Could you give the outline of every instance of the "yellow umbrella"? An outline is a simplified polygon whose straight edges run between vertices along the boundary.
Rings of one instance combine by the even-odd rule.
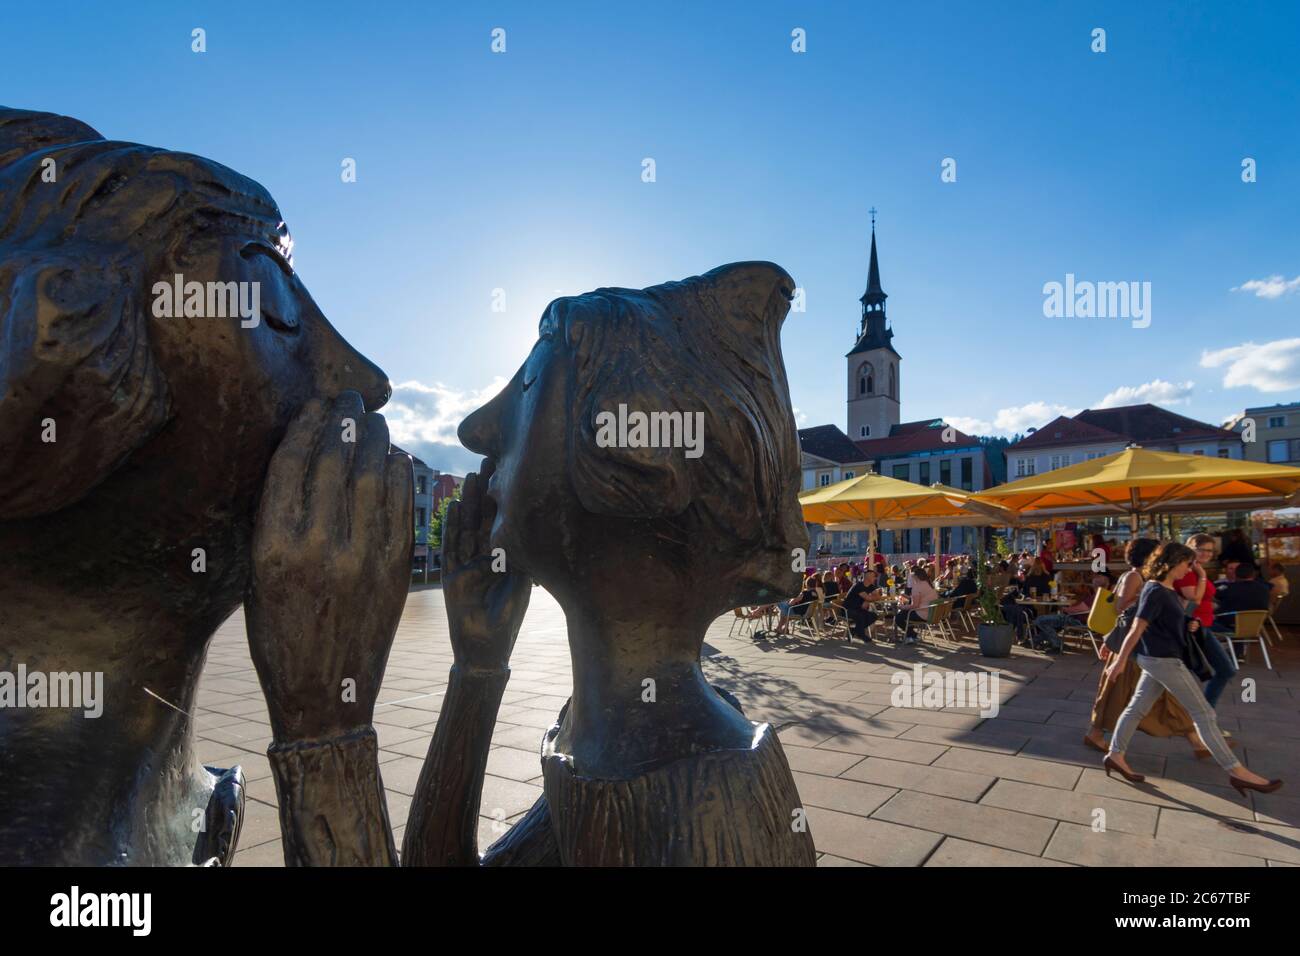
[[[1300,468],[1231,459],[1148,450],[1133,446],[1121,452],[987,489],[976,494],[978,500],[1010,507],[1026,517],[1051,513],[1077,515],[1102,513],[1136,515],[1181,511],[1242,510],[1294,502],[1300,492]]]
[[[872,473],[806,491],[799,495],[805,521],[841,530],[866,528],[871,530],[871,552],[875,550],[875,534],[883,524],[889,523],[895,527],[931,527],[937,529],[950,524],[966,524],[974,514],[980,516],[987,525],[1015,523],[1014,515],[999,504],[979,501],[972,493],[939,484],[925,486]],[[936,554],[939,549],[936,536]]]

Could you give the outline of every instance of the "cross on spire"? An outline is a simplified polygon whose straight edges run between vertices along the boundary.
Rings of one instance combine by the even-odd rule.
[[[874,233],[875,219],[877,212],[874,206],[869,209],[869,211],[871,218],[871,225]]]

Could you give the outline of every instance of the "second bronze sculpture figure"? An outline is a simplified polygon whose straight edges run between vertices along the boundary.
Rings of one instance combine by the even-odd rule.
[[[798,505],[798,446],[778,338],[794,285],[779,266],[758,262],[727,265],[701,276],[644,290],[606,289],[556,301],[545,312],[532,353],[502,392],[460,426],[462,443],[488,457],[448,512],[443,541],[443,583],[455,663],[404,834],[403,865],[814,865],[816,855],[794,782],[773,728],[746,720],[735,701],[710,687],[699,665],[705,631],[721,612],[740,604],[771,601],[794,590],[793,554],[808,544]],[[574,692],[541,745],[544,795],[512,830],[480,856],[477,838],[480,799],[492,733],[534,579],[554,595],[567,613]],[[272,749],[289,864],[393,863],[369,715],[353,732],[325,734],[317,744],[300,728],[292,746]],[[328,486],[312,436],[331,434],[337,415],[316,404],[296,420],[273,463],[258,520],[260,534],[298,507],[301,487]],[[703,446],[697,459],[676,448],[634,443],[605,447],[596,440],[596,417],[621,405],[634,410],[703,415]],[[275,648],[289,632],[294,597],[283,583],[260,595],[257,584],[292,566],[293,548],[272,558],[255,547],[249,639]],[[354,644],[351,657],[373,675],[392,641],[392,628],[378,627]],[[386,588],[406,569],[404,553],[358,564],[357,593],[367,592],[367,575]],[[363,455],[333,468],[348,484],[367,482]],[[265,686],[275,684],[277,670],[301,670],[291,653],[259,668]],[[275,605],[282,623],[273,626],[258,608]],[[704,593],[693,584],[707,576],[712,586]]]

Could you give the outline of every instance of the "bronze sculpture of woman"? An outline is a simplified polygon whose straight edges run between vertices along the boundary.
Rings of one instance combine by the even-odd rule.
[[[251,651],[267,700],[286,861],[291,864],[388,865],[396,860],[370,719],[405,596],[412,533],[410,460],[391,453],[382,415],[388,382],[331,329],[292,270],[287,232],[270,197],[253,182],[201,158],[105,140],[74,119],[0,110],[0,312],[6,340],[0,382],[0,510],[0,614],[6,659],[49,669],[103,670],[107,679],[104,729],[65,714],[0,712],[0,862],[183,863],[206,855],[189,822],[210,808],[215,781],[194,759],[189,716],[211,631],[244,599]],[[814,853],[792,778],[772,728],[750,722],[706,682],[698,662],[705,629],[721,611],[790,592],[793,552],[808,545],[797,504],[798,448],[778,338],[794,283],[772,263],[739,263],[646,290],[604,289],[551,303],[529,358],[502,393],[461,425],[462,442],[488,457],[447,519],[444,586],[455,664],[405,832],[404,865],[474,865],[478,804],[494,720],[533,578],[556,596],[568,618],[575,691],[541,748],[545,797],[481,859],[485,864],[812,865]],[[259,282],[265,322],[151,315],[144,298],[154,282],[181,274],[201,282]],[[698,415],[702,444],[598,438],[598,416],[630,409],[664,424]],[[61,189],[39,192],[43,160],[54,158]],[[40,423],[55,420],[60,441],[41,448]],[[193,572],[194,549],[205,552],[207,571]]]

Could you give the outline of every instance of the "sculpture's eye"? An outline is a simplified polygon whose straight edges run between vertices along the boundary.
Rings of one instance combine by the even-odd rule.
[[[522,390],[527,391],[534,383],[547,358],[548,346],[558,339],[559,321],[551,308],[539,322],[538,333],[539,338],[524,365],[521,383]]]
[[[530,354],[523,367],[521,379],[521,389],[526,392],[536,381],[542,365],[542,360],[538,353],[538,349],[541,343],[539,342]]]
[[[265,256],[275,263],[275,264],[286,277],[292,278],[294,274],[292,266],[280,250],[262,242],[249,242],[240,251],[241,257],[249,261],[256,256]]]

